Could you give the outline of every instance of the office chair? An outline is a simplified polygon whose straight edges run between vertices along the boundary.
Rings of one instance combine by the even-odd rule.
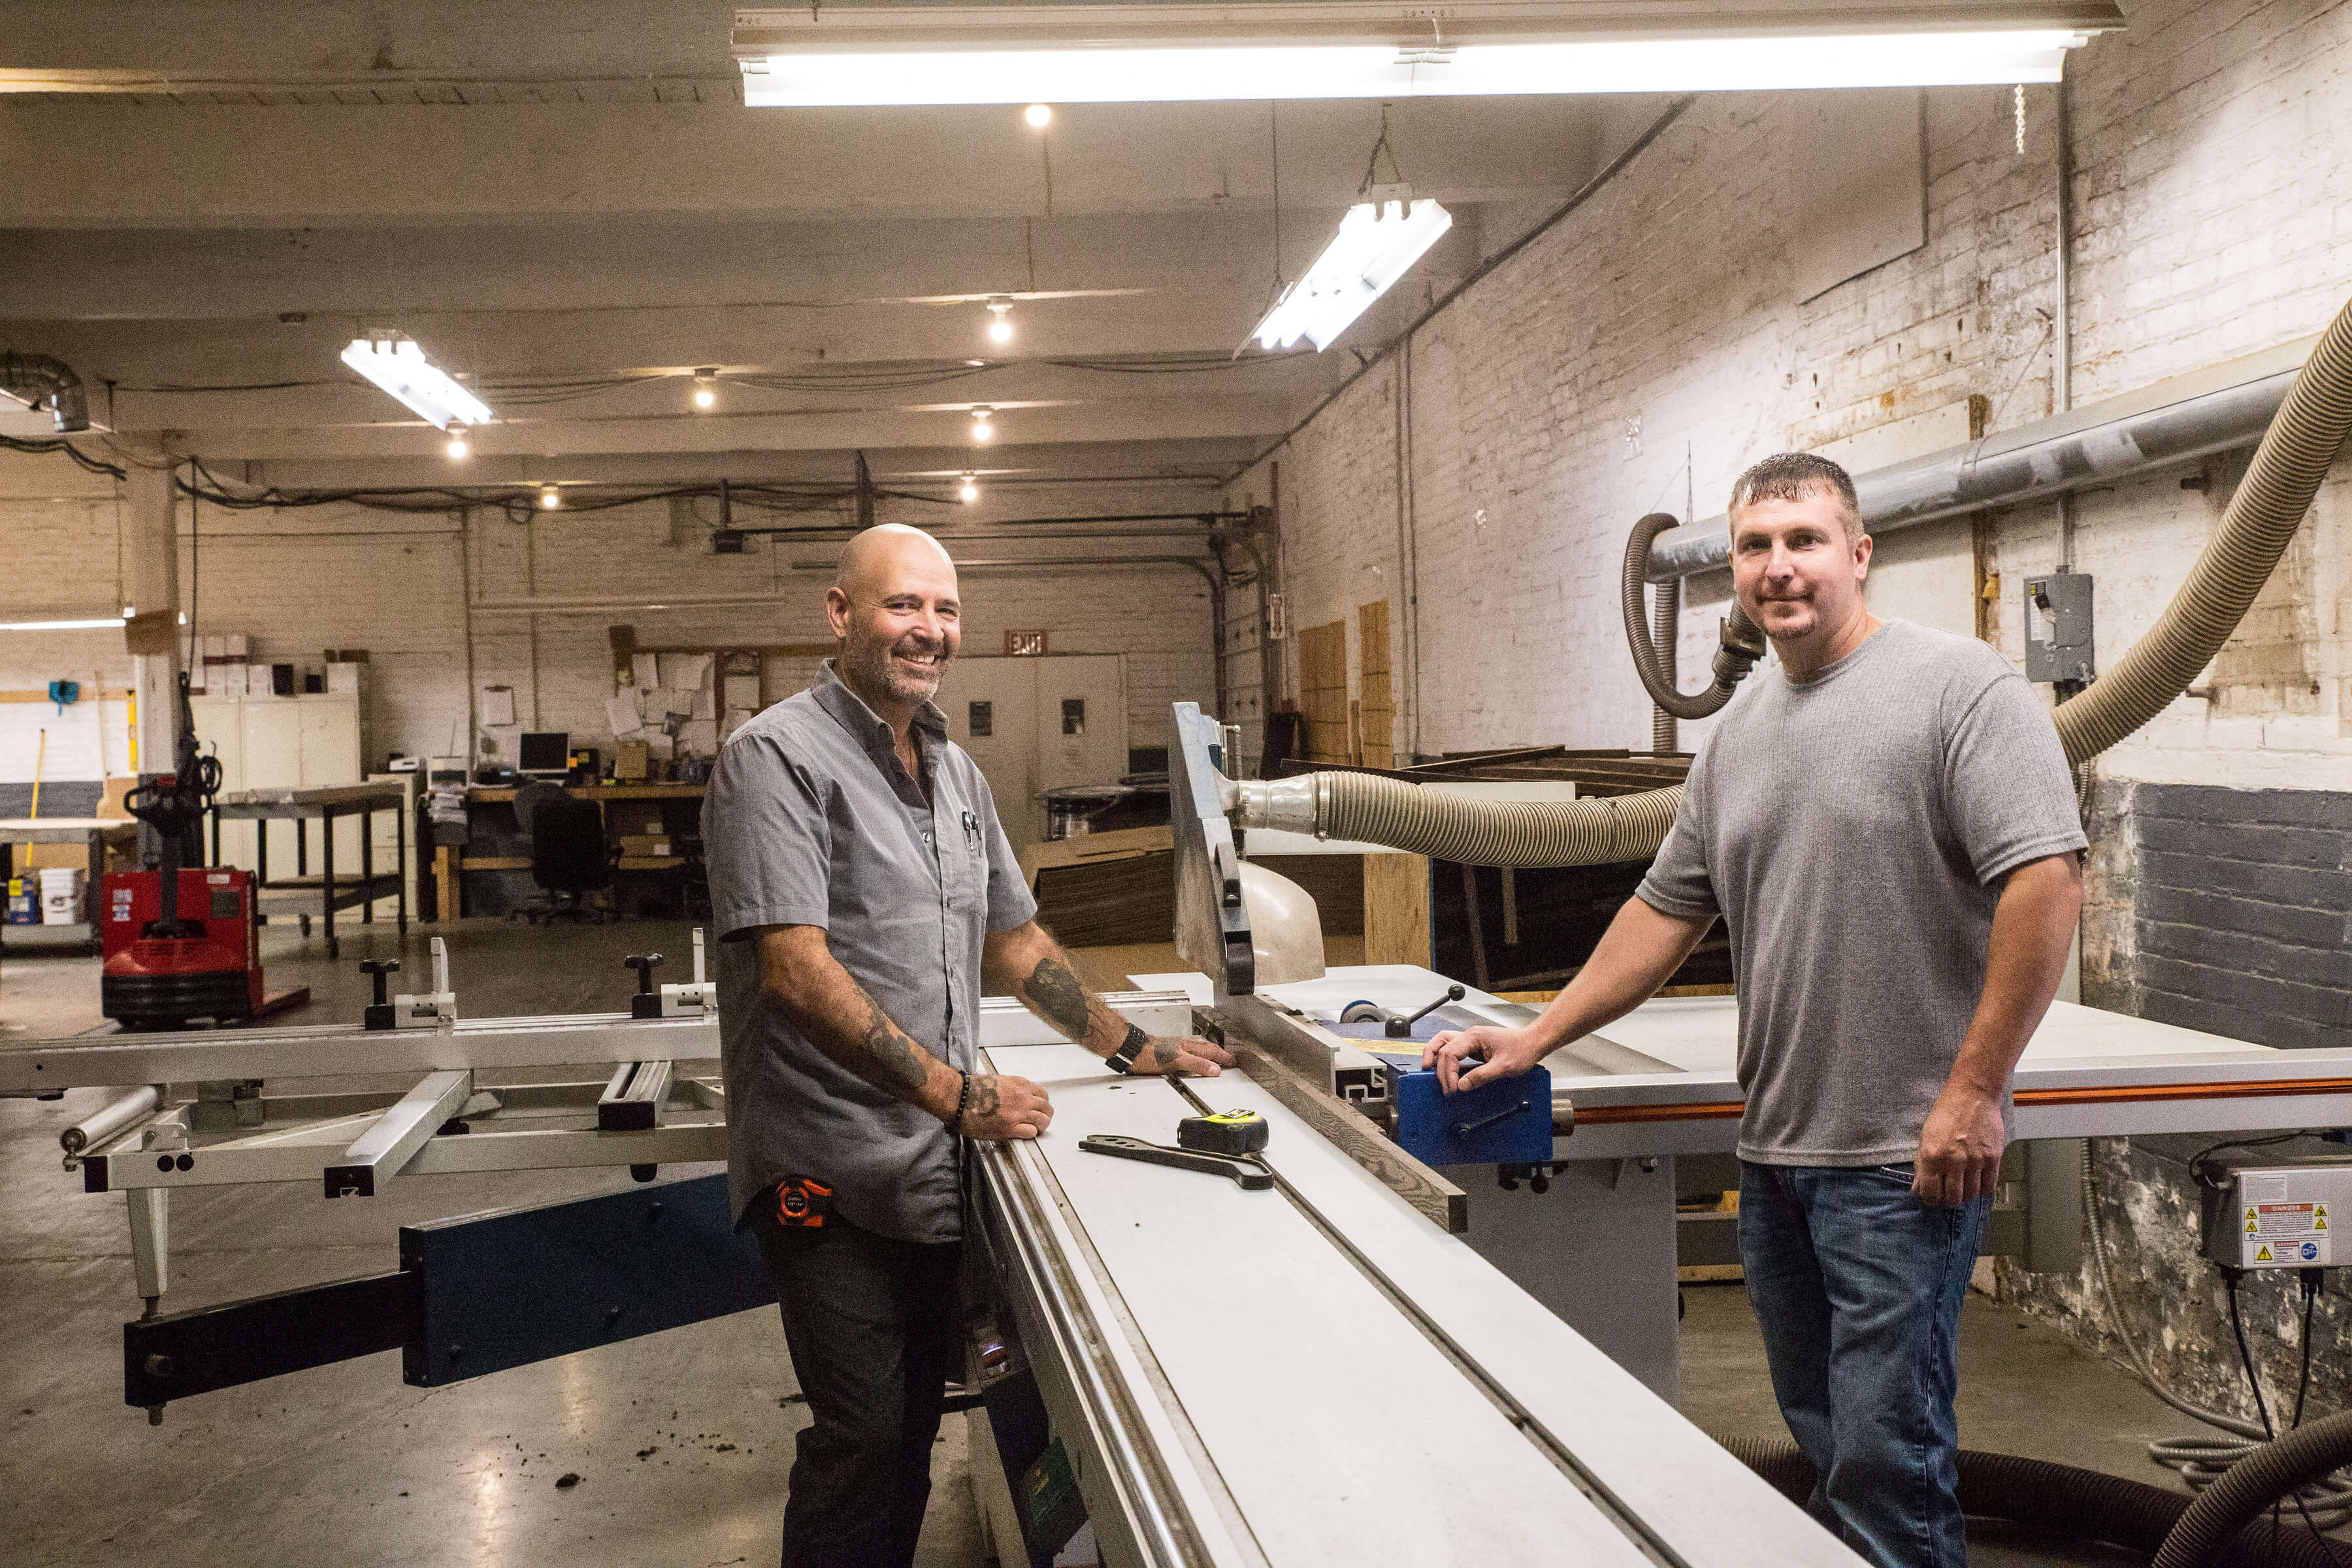
[[[617,855],[605,843],[602,814],[593,802],[558,795],[535,800],[530,817],[532,878],[544,894],[514,911],[532,923],[552,922],[556,919],[592,920],[600,924],[608,919],[607,911],[587,901],[586,895],[610,888]]]

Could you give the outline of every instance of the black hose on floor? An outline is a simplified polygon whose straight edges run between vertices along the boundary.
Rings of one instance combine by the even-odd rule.
[[[2312,1423],[2250,1451],[2192,1501],[2155,1556],[2155,1568],[2198,1568],[2215,1558],[2216,1544],[2235,1538],[2249,1521],[2266,1515],[2283,1500],[2352,1461],[2352,1413],[2344,1413]],[[2311,1559],[2342,1565],[2331,1553]],[[2306,1530],[2302,1539],[2314,1539]]]
[[[2014,1456],[1963,1450],[1958,1454],[1958,1493],[1963,1510],[1974,1518],[2001,1520],[2050,1538],[2105,1544],[2150,1556],[2157,1568],[2345,1568],[2345,1563],[2295,1520],[2273,1531],[2267,1510],[2294,1481],[2265,1490],[2246,1508],[2242,1491],[2231,1491],[2229,1477],[2199,1498],[2086,1469]],[[1815,1484],[1816,1470],[1800,1448],[1785,1439],[1717,1436],[1715,1440],[1791,1500],[1802,1506]],[[2335,1447],[2315,1450],[2334,1455],[2315,1475],[2345,1463],[2344,1442],[2352,1426],[2340,1426]],[[2171,1550],[2190,1511],[2202,1510],[2199,1531]],[[2331,1423],[2317,1423],[2304,1431],[2318,1433]],[[2330,1422],[2352,1422],[2351,1415]]]

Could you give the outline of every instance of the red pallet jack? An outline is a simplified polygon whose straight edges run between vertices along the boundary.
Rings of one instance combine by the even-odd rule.
[[[265,990],[252,872],[202,866],[201,826],[221,780],[218,762],[198,754],[186,674],[179,679],[179,720],[174,773],[130,793],[124,809],[154,830],[163,846],[158,868],[105,874],[100,885],[101,1013],[128,1028],[177,1028],[201,1017],[229,1026],[307,1002],[308,986],[271,994]]]

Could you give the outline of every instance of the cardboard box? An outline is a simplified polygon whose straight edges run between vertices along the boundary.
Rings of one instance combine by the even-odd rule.
[[[641,782],[647,776],[650,748],[645,741],[622,741],[616,747],[614,775],[617,780]]]
[[[621,851],[625,857],[668,857],[674,854],[671,838],[667,835],[624,834],[618,839]]]

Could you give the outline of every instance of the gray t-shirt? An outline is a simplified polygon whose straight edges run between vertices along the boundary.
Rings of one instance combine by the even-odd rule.
[[[1694,763],[1676,821],[1637,893],[1650,906],[1675,916],[1722,915],[1733,954],[1739,1015],[1738,1076],[1747,1096],[1738,1153],[1766,1164],[1852,1166],[1910,1161],[1980,999],[1999,880],[2021,864],[2085,847],[2067,769],[2051,719],[2032,686],[1982,642],[1892,620],[1853,652],[1801,681],[1768,668],[1726,710]]]
[[[790,923],[824,928],[828,950],[907,1035],[955,1068],[974,1063],[983,935],[1023,925],[1036,910],[977,764],[946,737],[944,715],[927,702],[913,727],[930,783],[929,800],[897,757],[890,728],[839,680],[829,659],[814,685],[741,725],[722,748],[706,795],[702,821],[718,945],[721,1060],[728,1102],[730,1195],[739,1226],[753,1203],[786,1176],[810,1176],[835,1188],[835,1212],[858,1227],[927,1244],[955,1239],[961,1231],[960,1148],[935,1116],[877,1089],[820,1053],[761,990],[753,931]]]

